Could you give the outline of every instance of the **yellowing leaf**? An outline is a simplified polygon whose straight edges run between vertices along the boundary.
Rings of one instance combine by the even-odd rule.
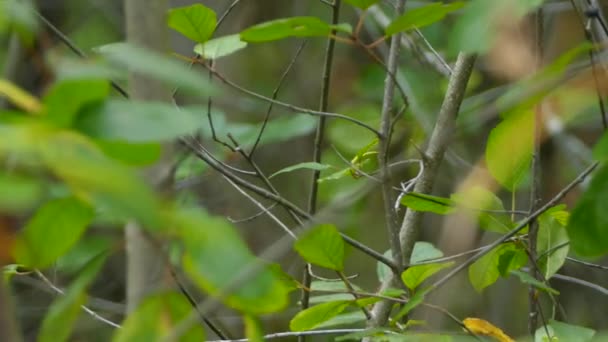
[[[516,342],[508,336],[499,328],[495,326],[489,322],[485,320],[477,318],[467,318],[463,320],[464,324],[472,333],[491,337],[500,342]]]
[[[28,93],[22,89],[10,82],[6,80],[0,78],[0,96],[6,97],[15,105],[25,111],[32,113],[38,113],[42,110],[42,106],[38,99]]]

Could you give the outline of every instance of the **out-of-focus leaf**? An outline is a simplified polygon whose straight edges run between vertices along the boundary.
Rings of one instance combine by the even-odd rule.
[[[86,104],[103,100],[109,95],[110,87],[109,82],[104,80],[66,80],[54,84],[44,98],[43,101],[46,107],[46,119],[60,127],[70,127],[79,110]]]
[[[499,277],[508,275],[510,271],[523,267],[527,262],[527,256],[524,250],[512,243],[506,243],[496,248],[475,262],[470,266],[468,271],[469,275],[469,280],[476,291],[480,292],[486,287],[496,282]]]
[[[435,196],[418,193],[411,192],[403,196],[401,200],[401,204],[411,209],[416,211],[427,212],[432,212],[438,214],[444,215],[454,211],[454,202],[449,199]]]
[[[151,51],[126,43],[115,43],[99,47],[95,50],[108,60],[112,65],[122,68],[125,72],[130,71],[162,82],[169,86],[178,87],[191,95],[206,98],[215,93],[215,89],[211,84],[208,78],[200,76],[183,63],[164,55]]]
[[[123,141],[96,140],[95,143],[107,156],[111,158],[129,165],[138,166],[143,166],[150,165],[156,162],[161,157],[162,148],[160,143],[131,143]]]
[[[534,138],[533,134],[534,112],[530,110],[526,110],[516,113],[512,113],[490,132],[485,153],[486,162],[488,169],[494,178],[503,186],[512,192],[516,190],[529,169],[532,157],[533,142]]]
[[[568,237],[567,232],[565,228],[567,224],[569,213],[564,210],[565,206],[561,205],[552,208],[539,216],[538,221],[539,227],[537,239],[537,254],[539,257],[537,263],[545,279],[550,279],[561,267],[564,263],[569,252]]]
[[[42,111],[42,106],[38,99],[33,96],[9,81],[0,78],[0,96],[5,97],[17,107],[27,112],[34,113],[38,113]]]
[[[579,342],[584,342],[595,341],[599,342],[605,340],[600,338],[593,339],[595,334],[595,330],[580,326],[568,324],[551,319],[545,327],[540,327],[535,331],[534,342],[539,342],[552,341],[554,340],[550,340],[551,337],[558,341]],[[551,336],[547,336],[547,332],[548,330]]]
[[[453,262],[448,262],[444,263],[435,263],[420,265],[412,266],[407,269],[402,273],[401,278],[405,285],[410,289],[415,289],[424,281],[431,276],[445,268],[451,267],[453,264]]]
[[[299,163],[282,169],[274,173],[267,178],[271,178],[277,175],[284,173],[292,172],[293,171],[302,169],[315,170],[321,171],[324,170],[331,168],[331,166],[329,165],[313,162],[302,162],[304,163]]]
[[[18,33],[21,40],[28,45],[33,43],[33,39],[39,28],[39,19],[36,17],[35,4],[32,0],[2,0],[0,4],[0,30],[2,29],[2,21],[6,21],[5,23],[9,28],[13,29]]]
[[[44,191],[42,182],[39,180],[15,174],[11,174],[0,172],[0,211],[7,212],[21,212],[31,208],[41,199]]]
[[[207,41],[212,35],[215,29],[217,22],[216,13],[209,8],[201,4],[193,4],[193,5],[181,7],[173,8],[169,10],[168,19],[168,26],[194,41],[200,43]]]
[[[351,301],[334,301],[316,305],[299,312],[290,322],[290,329],[293,331],[305,331],[313,329],[332,318],[343,312],[351,303]]]
[[[85,304],[87,298],[85,291],[93,281],[103,266],[107,258],[107,254],[103,253],[98,255],[88,262],[75,280],[71,284],[62,296],[58,297],[51,305],[43,321],[41,329],[38,335],[38,342],[56,342],[67,341],[70,335],[73,326],[82,310],[81,305]]]
[[[186,272],[199,287],[212,295],[219,295],[227,288],[231,288],[231,292],[222,297],[223,302],[233,308],[252,314],[261,314],[274,312],[283,308],[287,303],[289,289],[281,279],[268,267],[255,257],[251,253],[232,225],[220,218],[207,216],[202,211],[181,209],[174,214],[173,222],[177,234],[184,240],[185,252],[183,260],[183,265]]]
[[[68,251],[80,238],[93,218],[94,212],[89,206],[74,198],[63,198],[49,201],[40,208],[26,225],[24,229],[20,232],[16,242],[14,254],[17,262],[32,268],[44,268],[50,265],[59,257]]]
[[[75,123],[75,127],[86,134],[99,139],[116,140],[134,143],[145,143],[165,141],[196,132],[202,126],[204,121],[199,114],[192,112],[187,109],[181,109],[171,104],[160,102],[144,102],[121,100],[111,100],[97,106],[89,107],[79,118]]]
[[[126,219],[136,219],[148,228],[157,228],[160,222],[160,203],[156,195],[135,171],[109,159],[101,152],[93,142],[78,134],[71,132],[65,131],[50,135],[40,147],[40,153],[45,164],[75,192],[92,200],[97,206],[101,206]]]
[[[166,292],[150,296],[144,299],[134,312],[130,313],[123,324],[121,329],[116,329],[112,341],[117,342],[144,341],[160,341],[167,337],[172,331],[174,327],[186,318],[191,312],[192,306],[182,294],[171,292]],[[201,325],[194,324],[180,339],[180,341],[205,341],[205,335]]]
[[[201,44],[197,44],[194,48],[194,52],[199,55],[206,59],[216,59],[227,56],[236,52],[246,47],[247,46],[247,42],[242,41],[239,34],[235,34],[226,36],[213,39]]]
[[[266,127],[260,143],[265,144],[277,143],[290,140],[300,136],[308,134],[313,131],[316,126],[316,121],[314,117],[302,114],[295,114],[280,117],[276,119],[269,121]],[[231,133],[236,140],[240,143],[241,147],[251,147],[255,142],[259,134],[260,129],[259,125],[255,125],[240,123],[232,123],[226,125],[223,130],[218,130],[218,136],[223,137],[222,132],[224,134]]]
[[[308,262],[319,266],[339,271],[343,270],[344,256],[344,242],[335,226],[327,224],[322,224],[312,229],[301,236],[294,245],[295,250]]]
[[[379,0],[345,0],[345,2],[359,8],[364,10],[375,4],[379,2]]]
[[[432,24],[443,19],[446,15],[463,7],[466,4],[462,2],[454,2],[447,4],[440,2],[436,2],[413,9],[408,10],[402,15],[398,17],[394,20],[386,27],[385,32],[386,36],[390,36],[399,32],[408,31],[417,28],[421,28]]]
[[[505,334],[502,330],[491,323],[485,320],[477,318],[465,318],[463,321],[464,325],[472,332],[479,335],[489,336],[495,339],[500,342],[516,342]]]
[[[600,161],[604,161],[608,160],[608,133],[604,133],[595,145],[593,149],[593,158]]]
[[[570,246],[574,252],[582,256],[591,257],[597,257],[606,254],[608,250],[608,213],[605,206],[608,200],[608,166],[603,164],[596,172],[591,181],[590,185],[580,198],[572,212],[567,228],[568,235],[570,239]]]
[[[530,275],[527,273],[521,271],[515,270],[511,270],[510,273],[518,277],[522,283],[530,285],[542,291],[557,295],[559,294],[559,291],[549,287],[542,282],[534,278]]]
[[[481,229],[501,233],[505,233],[513,228],[513,223],[507,213],[492,213],[486,211],[491,211],[504,212],[505,210],[502,201],[492,192],[479,186],[475,186],[451,195],[450,199],[457,203],[459,209],[462,209],[472,217],[477,217]]]
[[[250,315],[244,315],[245,326],[245,330],[248,341],[255,342],[263,342],[264,340],[263,331],[262,326],[260,321],[257,317]]]
[[[299,37],[328,36],[332,30],[342,31],[348,33],[352,31],[349,25],[331,25],[323,21],[316,17],[293,17],[289,18],[284,18],[262,23],[249,28],[240,33],[241,40],[248,42],[257,43],[278,40],[290,37]]]
[[[102,236],[91,236],[87,237],[85,236],[78,241],[74,246],[58,259],[54,265],[62,274],[74,274],[97,256],[105,252],[109,252],[112,242],[110,238]]]

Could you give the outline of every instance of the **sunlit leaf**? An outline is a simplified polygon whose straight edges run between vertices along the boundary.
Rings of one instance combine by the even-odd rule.
[[[499,246],[472,264],[469,268],[468,272],[470,281],[475,290],[479,292],[496,282],[500,276],[507,276],[510,271],[523,267],[527,262],[527,256],[524,250],[512,243],[507,243]]]
[[[488,169],[494,178],[503,186],[512,192],[517,189],[529,169],[532,158],[532,153],[534,137],[533,135],[534,111],[527,110],[511,114],[500,123],[490,132],[485,153],[486,162]]]
[[[608,188],[608,166],[603,165],[596,172],[592,179],[588,188],[578,200],[576,205],[572,212],[567,228],[568,235],[570,239],[570,246],[574,252],[582,256],[595,257],[603,255],[608,252],[608,215],[605,205],[608,201],[608,191],[604,190]]]
[[[89,107],[87,111],[83,113],[75,123],[75,127],[86,134],[99,139],[116,140],[134,143],[145,143],[165,141],[196,132],[202,126],[204,122],[199,113],[185,109],[181,109],[171,104],[160,102],[142,102],[117,99],[119,100],[111,100],[97,106]]]
[[[515,270],[511,270],[510,273],[518,277],[522,283],[530,285],[536,288],[545,292],[551,293],[556,295],[559,294],[559,291],[549,287],[542,282],[534,278],[529,274],[521,271]]]
[[[70,127],[79,110],[88,103],[104,100],[109,94],[110,88],[109,82],[104,80],[66,80],[54,84],[53,86],[45,96],[43,100],[46,107],[46,118],[54,124],[60,127]]]
[[[454,262],[448,262],[444,263],[433,263],[421,265],[412,266],[408,268],[402,273],[401,278],[405,285],[410,289],[415,289],[425,280],[441,270],[452,266]]]
[[[407,207],[412,210],[424,212],[430,212],[443,215],[447,214],[454,211],[454,202],[449,199],[435,196],[418,193],[411,192],[403,196],[401,200],[401,204]]]
[[[343,25],[331,25],[323,21],[316,17],[292,17],[290,18],[284,18],[262,23],[249,28],[241,32],[240,36],[243,41],[257,43],[278,40],[290,37],[299,37],[328,36],[333,29],[350,33],[350,27]]]
[[[198,210],[181,209],[175,213],[173,219],[176,232],[184,241],[185,253],[183,260],[184,269],[198,287],[215,296],[222,294],[224,289],[231,288],[230,292],[225,294],[221,298],[225,304],[233,308],[252,314],[261,314],[273,312],[284,308],[287,303],[289,289],[281,279],[273,271],[254,256],[240,237],[233,226],[223,219],[209,216]]]
[[[539,227],[537,239],[537,255],[539,256],[537,263],[545,279],[550,279],[561,267],[565,261],[569,251],[569,240],[566,229],[569,213],[563,210],[564,206],[556,206],[539,216],[538,221]]]
[[[263,331],[260,319],[254,316],[250,315],[244,315],[245,327],[245,331],[247,339],[251,342],[263,342],[264,340]]]
[[[130,313],[122,325],[122,329],[116,329],[112,341],[117,342],[144,341],[160,341],[167,337],[173,330],[173,328],[186,318],[192,312],[192,306],[182,294],[174,292],[166,292],[152,295],[144,299],[139,305],[134,312]],[[205,336],[204,331],[201,324],[195,324],[190,327],[179,341],[205,341]]]
[[[331,166],[329,165],[313,162],[302,162],[304,163],[299,163],[282,169],[274,173],[267,178],[271,178],[277,175],[284,173],[292,172],[292,171],[304,169],[321,171],[324,170],[331,168]]]
[[[502,330],[491,323],[485,320],[477,318],[465,318],[463,321],[464,325],[472,332],[479,335],[489,336],[494,338],[499,342],[516,342],[505,334]]]
[[[424,27],[430,25],[443,19],[446,15],[463,7],[466,4],[462,2],[454,2],[447,4],[440,2],[436,2],[413,9],[406,10],[404,14],[398,17],[394,20],[386,27],[385,32],[386,36],[390,36],[396,33]]]
[[[74,198],[63,198],[49,201],[42,206],[34,215],[19,234],[16,244],[14,254],[18,263],[34,268],[44,268],[52,264],[57,258],[65,253],[78,241],[93,218],[94,212],[89,206]]]
[[[194,52],[199,55],[205,59],[216,59],[227,56],[236,52],[246,47],[247,46],[247,42],[242,41],[239,34],[234,34],[210,40],[202,44],[197,44],[194,48]]]
[[[38,342],[49,342],[68,341],[73,326],[82,310],[81,305],[85,304],[87,296],[85,292],[102,268],[107,258],[107,254],[103,253],[98,255],[88,262],[75,280],[73,280],[68,289],[51,304],[43,321],[38,337]]]
[[[215,12],[209,8],[201,4],[193,4],[193,5],[181,7],[173,8],[169,10],[168,19],[168,26],[194,41],[200,43],[207,41],[212,35],[215,29],[217,22],[217,20]]]
[[[344,242],[335,226],[327,224],[323,224],[312,229],[301,236],[294,245],[295,250],[308,262],[320,266],[339,271],[343,269],[344,257]]]
[[[125,141],[109,140],[96,140],[95,143],[107,156],[118,161],[120,161],[129,165],[138,166],[143,166],[150,165],[156,162],[161,157],[162,148],[160,143],[130,143]]]
[[[313,306],[298,313],[290,322],[290,329],[293,331],[304,331],[313,329],[317,327],[321,324],[336,316],[342,312],[350,305],[351,301],[335,301],[333,302],[329,302]]]
[[[5,97],[17,107],[27,112],[34,113],[38,113],[42,110],[42,106],[40,102],[33,96],[9,81],[0,78],[0,97]]]

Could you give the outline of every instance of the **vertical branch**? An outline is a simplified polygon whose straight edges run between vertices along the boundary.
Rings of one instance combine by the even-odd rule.
[[[542,112],[542,102],[536,106],[533,123],[534,131],[532,163],[532,181],[530,195],[530,214],[537,210],[541,203],[541,155],[542,127],[543,123]],[[544,280],[537,266],[537,240],[539,227],[538,220],[534,219],[530,224],[528,238],[528,242],[530,265],[529,272],[532,277],[540,281]],[[529,317],[528,326],[530,334],[534,335],[538,324],[539,307],[540,303],[538,300],[538,291],[534,286],[530,286],[528,290],[529,312]],[[544,31],[542,6],[538,8],[535,17],[536,26],[535,49],[537,69],[541,67],[543,55],[543,39]]]
[[[454,67],[434,129],[423,157],[424,170],[420,174],[413,191],[426,194],[430,193],[433,187],[438,169],[441,163],[455,127],[455,123],[466,89],[476,59],[476,55],[460,53]],[[399,237],[403,252],[403,259],[406,265],[408,264],[416,241],[418,237],[423,212],[408,210],[405,215],[399,233]],[[383,326],[388,318],[392,304],[386,301],[380,301],[373,308],[374,319],[373,326]],[[390,279],[382,285],[382,289],[389,287],[394,279]]]
[[[335,40],[330,37],[327,42],[324,66],[322,77],[322,85],[320,102],[319,106],[319,110],[325,112],[328,108],[331,77],[335,46]],[[326,117],[320,116],[318,120],[314,141],[313,152],[313,161],[319,163],[321,162],[322,149],[325,133]],[[314,170],[311,178],[310,191],[308,202],[308,211],[310,215],[314,215],[317,209],[318,189],[318,182],[320,175],[320,170]],[[340,13],[341,0],[334,0],[331,6],[332,16],[332,25],[338,24]],[[311,280],[310,265],[306,263],[303,275],[303,283],[306,288],[310,288]],[[306,309],[309,305],[309,292],[303,289],[301,295],[301,303],[302,309]],[[303,342],[305,339],[304,335],[297,338],[299,342]],[[335,35],[336,31],[332,29],[331,36]]]
[[[0,283],[0,341],[13,341],[17,342],[22,341],[18,326],[15,320],[14,311],[14,307],[10,292],[7,286],[10,283],[3,280]]]
[[[385,79],[383,99],[381,115],[380,132],[378,154],[378,159],[380,171],[380,177],[382,181],[381,187],[383,199],[385,222],[388,232],[391,251],[393,259],[401,270],[403,261],[402,248],[399,239],[399,233],[396,212],[394,208],[394,200],[390,170],[388,166],[391,129],[391,121],[394,97],[396,79],[392,76],[396,74],[398,67],[402,33],[399,33],[392,36],[387,59],[387,74]],[[406,0],[399,0],[397,3],[396,14],[399,15],[403,14]]]
[[[144,296],[162,286],[164,275],[164,262],[162,254],[158,252],[158,247],[144,231],[138,223],[132,222],[126,225],[127,281],[127,311],[132,311]],[[126,37],[128,42],[148,49],[162,53],[166,52],[168,37],[166,25],[167,0],[124,0],[126,27]],[[131,73],[129,77],[129,92],[132,98],[138,100],[171,101],[171,91],[159,82],[137,74]],[[165,193],[169,192],[172,187],[171,180],[171,159],[170,146],[166,144],[163,148],[163,155],[158,163],[143,171],[147,181],[159,191]]]

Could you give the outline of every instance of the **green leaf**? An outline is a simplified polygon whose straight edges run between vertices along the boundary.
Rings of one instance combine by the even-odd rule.
[[[567,211],[563,210],[564,206],[553,207],[553,208],[540,215],[538,219],[539,228],[537,239],[537,254],[539,257],[537,263],[545,279],[549,279],[561,268],[565,261],[569,251],[569,240],[566,229],[567,222],[569,214]]]
[[[379,2],[379,0],[345,0],[345,2],[349,4],[364,10]]]
[[[135,311],[129,314],[123,324],[121,329],[116,329],[112,341],[117,342],[144,341],[160,341],[167,337],[172,331],[175,326],[188,317],[192,310],[192,306],[182,294],[173,292],[167,292],[149,296],[142,301]],[[201,325],[194,324],[180,339],[180,341],[205,341],[205,336]]]
[[[511,270],[510,273],[518,277],[522,283],[530,285],[540,290],[553,294],[558,295],[559,291],[549,287],[542,282],[534,278],[529,274],[528,273],[517,270]]]
[[[312,294],[310,297],[310,303],[315,304],[341,300],[352,300],[353,298],[352,294],[346,292],[350,291],[342,281],[313,281],[310,286]],[[322,290],[323,291],[341,291],[345,293],[327,294],[323,294]],[[360,287],[355,284],[351,284],[356,291],[363,291]]]
[[[268,177],[269,179],[279,174],[291,172],[296,170],[305,169],[321,171],[324,170],[331,168],[331,166],[329,165],[313,162],[302,162],[304,163],[299,163],[282,169],[274,173]]]
[[[86,104],[103,100],[109,95],[110,87],[109,82],[104,80],[65,80],[54,84],[54,85],[42,100],[46,106],[46,114],[45,118],[59,127],[70,127],[79,110]]]
[[[500,275],[507,276],[511,270],[523,267],[527,261],[527,256],[524,250],[512,243],[507,243],[499,246],[472,264],[468,269],[469,279],[476,291],[480,292],[486,287],[496,282]]]
[[[95,107],[91,107],[79,117],[74,126],[87,135],[100,139],[111,140],[118,140],[135,143],[145,143],[165,141],[196,132],[205,122],[198,114],[185,109],[181,109],[172,104],[160,102],[148,102],[118,99],[108,101]]]
[[[241,40],[248,42],[256,43],[272,41],[278,40],[290,37],[299,37],[328,36],[333,29],[350,33],[351,29],[350,26],[340,25],[331,25],[323,21],[316,17],[292,17],[290,18],[284,18],[262,23],[249,28],[240,33]]]
[[[246,47],[247,46],[247,42],[242,41],[239,34],[234,34],[210,40],[202,44],[195,45],[194,50],[195,53],[201,56],[205,59],[216,59],[227,56],[236,52]]]
[[[313,306],[304,310],[299,312],[290,322],[290,329],[293,331],[305,331],[314,329],[323,323],[343,312],[351,303],[351,301],[334,301]]]
[[[411,192],[403,196],[401,200],[401,204],[415,211],[428,212],[444,215],[454,211],[454,202],[446,198],[429,195],[418,193]]]
[[[168,26],[192,40],[199,43],[202,43],[208,40],[212,35],[215,29],[217,22],[216,13],[209,8],[200,4],[194,4],[190,6],[180,7],[169,10],[168,19]]]
[[[487,167],[494,178],[503,186],[511,192],[515,191],[525,176],[529,169],[532,157],[533,139],[534,141],[533,131],[534,113],[531,109],[515,113],[512,113],[490,132],[485,153]]]
[[[414,246],[410,260],[411,265],[416,263],[428,260],[440,258],[444,255],[442,251],[438,249],[431,243],[423,241],[417,241]]]
[[[608,160],[608,133],[604,133],[595,145],[593,149],[593,158],[599,161],[604,161]]]
[[[17,262],[32,268],[44,268],[49,266],[59,257],[65,253],[79,240],[94,216],[94,211],[88,206],[75,198],[63,198],[49,201],[38,210],[20,233],[17,239],[14,252]]]
[[[287,303],[289,289],[274,271],[251,253],[232,225],[224,219],[208,216],[200,211],[192,209],[181,209],[173,214],[173,222],[177,235],[182,238],[185,248],[185,253],[182,263],[185,271],[199,288],[204,290],[213,296],[222,295],[222,301],[227,305],[235,309],[252,314],[261,314],[274,312],[283,309]],[[223,292],[227,288],[231,289],[229,293]]]
[[[552,337],[556,338],[557,341],[580,342],[587,342],[592,340],[595,334],[595,330],[584,327],[573,325],[551,319],[546,327],[541,327],[536,330],[534,342],[538,342],[551,341],[546,334],[546,330],[548,330]]]
[[[431,276],[445,268],[451,267],[453,264],[453,262],[448,262],[444,263],[437,263],[412,266],[407,269],[402,273],[401,278],[404,283],[408,288],[413,290],[417,288],[421,283]]]
[[[428,288],[417,291],[410,297],[408,301],[394,317],[392,318],[394,322],[398,322],[401,318],[405,316],[412,310],[422,303],[424,302],[425,296],[430,290],[432,288]]]
[[[339,326],[351,326],[358,323],[364,323],[367,319],[363,312],[360,309],[355,311],[349,312],[339,314],[322,323],[315,328],[327,328]]]
[[[5,19],[7,27],[16,31],[21,39],[27,46],[33,43],[34,34],[39,30],[39,20],[36,16],[36,7],[34,1],[30,0],[4,0],[0,2],[0,24]],[[2,29],[2,25],[0,25],[0,29]]]
[[[162,151],[161,143],[131,143],[123,141],[95,140],[95,143],[108,157],[132,166],[145,166],[153,164],[160,158]]]
[[[344,242],[335,226],[328,224],[322,224],[312,229],[301,236],[294,245],[295,250],[308,262],[319,266],[339,271],[343,270],[344,254]]]
[[[105,252],[110,252],[112,245],[112,241],[110,238],[103,236],[86,236],[81,239],[66,253],[57,260],[54,266],[63,274],[74,274],[81,269],[92,260]]]
[[[106,58],[107,61],[114,66],[122,69],[126,78],[127,71],[133,72],[162,82],[168,86],[177,87],[191,95],[206,99],[215,93],[215,89],[211,84],[208,78],[200,76],[183,63],[164,55],[126,43],[115,43],[96,48],[97,52]],[[102,63],[101,67],[104,68]]]
[[[451,195],[450,199],[457,203],[459,209],[463,209],[465,213],[478,220],[480,227],[485,230],[501,233],[505,233],[509,231],[513,228],[513,223],[508,214],[492,213],[483,211],[505,211],[502,201],[491,191],[478,186],[473,186],[462,191]]]
[[[49,308],[48,312],[45,316],[39,333],[37,342],[51,342],[68,341],[73,326],[82,310],[80,305],[84,305],[87,297],[85,292],[102,268],[107,258],[107,254],[102,253],[90,260],[64,293],[64,294],[54,301]]]
[[[260,319],[254,316],[250,315],[245,315],[244,317],[246,337],[248,341],[255,342],[263,342],[264,338],[263,331]]]
[[[608,169],[608,165],[603,165],[596,172],[591,181],[589,186],[579,199],[575,207],[572,212],[567,228],[568,235],[570,239],[570,246],[574,252],[582,256],[589,257],[597,257],[608,253],[608,216],[608,211],[605,206],[608,201]]]
[[[385,30],[386,36],[390,36],[399,32],[408,31],[417,28],[421,28],[432,24],[443,19],[446,15],[463,7],[466,4],[462,2],[455,2],[447,4],[440,2],[430,3],[430,4],[413,9],[408,10],[402,15],[397,18],[388,25]]]
[[[12,213],[19,213],[32,208],[39,202],[44,192],[42,181],[36,179],[20,175],[0,172],[0,211]]]
[[[75,192],[92,199],[95,204],[122,217],[126,220],[135,218],[148,228],[156,228],[160,222],[160,206],[159,199],[138,174],[124,166],[109,159],[96,147],[94,143],[82,136],[72,132],[65,131],[50,135],[40,147],[40,153],[45,164]]]

